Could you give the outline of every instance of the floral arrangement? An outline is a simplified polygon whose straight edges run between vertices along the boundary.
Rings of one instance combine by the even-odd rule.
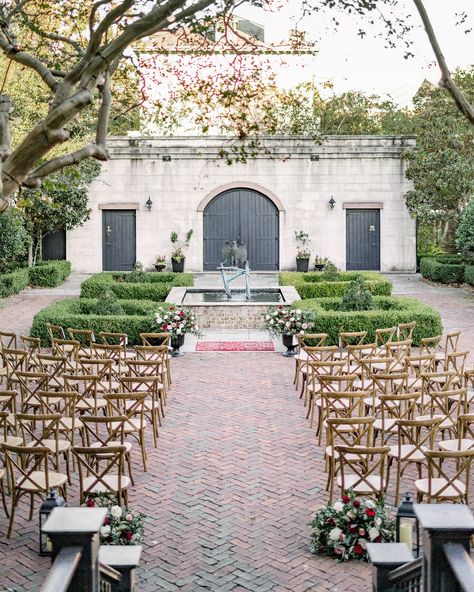
[[[155,315],[156,322],[161,331],[170,333],[174,338],[188,333],[199,336],[201,332],[196,322],[195,317],[191,310],[187,307],[180,307],[170,306],[169,308],[159,307]]]
[[[87,507],[104,507],[108,509],[107,515],[100,530],[100,543],[103,545],[135,545],[140,544],[143,540],[144,523],[145,515],[139,512],[135,511],[119,506],[116,498],[105,493],[97,493],[99,494],[89,495],[85,503]]]
[[[310,259],[311,253],[307,246],[311,241],[308,233],[302,230],[296,231],[295,229],[295,237],[297,244],[297,250],[296,259]]]
[[[334,557],[339,562],[351,559],[368,560],[366,547],[368,542],[390,542],[394,540],[395,523],[383,501],[374,502],[368,499],[357,497],[350,491],[334,504],[325,506],[319,510],[310,525],[311,529],[311,551],[316,554]]]
[[[314,324],[314,314],[310,311],[303,311],[299,309],[286,309],[279,304],[277,307],[270,307],[265,316],[265,324],[267,329],[274,335],[294,335],[306,332],[312,328]]]

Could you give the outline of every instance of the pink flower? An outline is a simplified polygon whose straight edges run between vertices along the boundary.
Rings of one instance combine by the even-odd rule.
[[[345,549],[344,546],[341,545],[337,545],[339,546],[335,547],[334,551],[337,555],[341,555],[343,554]]]
[[[361,528],[359,528],[359,536],[364,536],[366,532],[365,529]]]

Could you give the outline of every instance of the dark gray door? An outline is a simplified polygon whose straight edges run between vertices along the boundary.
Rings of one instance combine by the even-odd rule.
[[[208,205],[204,211],[204,270],[215,270],[222,260],[221,253],[225,241],[235,239],[238,235],[247,247],[249,265],[252,270],[279,270],[279,213],[272,201],[262,194],[254,190],[241,188],[228,190],[214,198]]]
[[[376,209],[348,209],[346,212],[346,270],[380,270],[380,210]]]
[[[136,260],[136,214],[134,210],[105,210],[103,213],[103,271],[124,271],[131,270]]]
[[[66,231],[62,229],[44,236],[42,242],[42,256],[43,260],[66,260]]]

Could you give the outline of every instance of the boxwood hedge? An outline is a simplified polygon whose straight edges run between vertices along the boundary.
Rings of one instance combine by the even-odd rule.
[[[28,268],[24,268],[0,275],[0,298],[4,298],[14,294],[18,293],[28,286],[29,278],[29,272]]]
[[[416,299],[405,297],[389,297],[375,296],[374,301],[377,308],[369,311],[358,311],[344,312],[339,309],[341,302],[341,298],[327,298],[309,299],[293,303],[292,308],[299,308],[305,310],[312,310],[316,317],[315,332],[323,332],[328,333],[328,344],[338,345],[338,334],[342,331],[368,331],[368,342],[375,340],[375,329],[380,328],[391,327],[401,323],[416,321],[416,325],[413,336],[414,345],[419,345],[422,338],[438,335],[442,333],[441,317],[436,310]]]
[[[60,325],[65,328],[90,329],[97,333],[101,331],[128,333],[130,345],[140,343],[139,335],[142,332],[152,332],[157,330],[154,320],[153,314],[159,306],[163,306],[163,303],[144,300],[122,300],[120,303],[126,313],[122,315],[103,315],[91,314],[92,307],[96,303],[95,299],[77,298],[73,299],[66,299],[55,303],[43,309],[35,315],[31,329],[31,336],[40,337],[43,345],[50,345],[49,339],[46,328],[46,323]]]
[[[179,286],[193,286],[193,278],[192,274],[160,273],[147,273],[149,281],[144,283],[126,282],[123,280],[127,272],[103,272],[94,275],[82,283],[81,288],[81,297],[86,298],[96,298],[107,288],[111,289],[120,299],[164,301],[172,287]]]
[[[64,260],[53,260],[51,261],[44,261],[36,266],[29,269],[29,284],[33,286],[46,287],[55,287],[61,285],[70,274],[71,272],[71,262]]]
[[[420,270],[422,277],[431,281],[446,284],[450,284],[454,283],[459,284],[464,282],[464,278],[465,264],[460,256],[437,256],[435,257],[425,257],[421,259],[420,266]]]
[[[335,274],[328,280],[326,274],[318,272],[301,273],[297,272],[280,272],[280,285],[293,285],[296,289],[302,299],[306,299],[322,297],[335,297],[342,296],[349,287],[351,281],[361,277],[367,281],[367,285],[372,294],[382,296],[390,296],[392,291],[392,283],[377,272],[339,272]]]
[[[465,265],[464,279],[466,283],[472,286],[474,286],[474,265]]]

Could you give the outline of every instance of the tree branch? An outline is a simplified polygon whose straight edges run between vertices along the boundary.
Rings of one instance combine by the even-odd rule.
[[[426,32],[442,74],[441,84],[449,93],[453,99],[459,111],[474,125],[474,108],[467,99],[452,79],[450,70],[447,64],[427,12],[425,8],[422,0],[413,0],[421,18]]]
[[[39,167],[23,181],[22,185],[32,189],[39,186],[43,178],[65,167],[78,164],[86,158],[94,158],[101,161],[106,161],[108,157],[105,147],[95,144],[89,144],[69,154],[57,157],[50,160]]]
[[[110,80],[110,73],[106,73],[106,75],[104,83],[100,89],[102,100],[98,115],[98,118],[96,130],[96,144],[106,149],[108,127],[111,103]]]
[[[65,43],[73,47],[79,56],[83,56],[85,53],[79,42],[66,36],[55,33],[45,31],[30,19],[28,14],[23,10],[21,10],[21,16],[26,24],[26,26],[39,36],[48,39]]]

